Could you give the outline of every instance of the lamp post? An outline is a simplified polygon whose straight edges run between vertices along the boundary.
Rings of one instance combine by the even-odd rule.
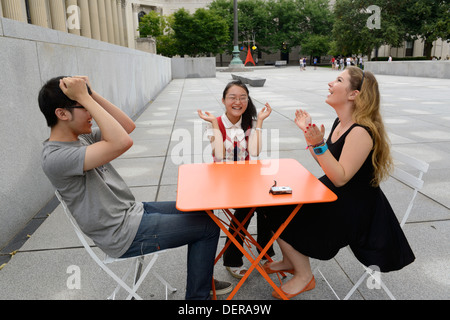
[[[239,56],[240,52],[239,50],[238,39],[238,17],[237,0],[234,0],[234,35],[233,46],[234,46],[232,54],[233,58],[230,63],[230,67],[235,68],[244,68],[244,65],[242,61]]]

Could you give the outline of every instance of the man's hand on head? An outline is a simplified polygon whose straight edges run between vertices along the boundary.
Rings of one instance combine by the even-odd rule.
[[[83,99],[89,98],[89,94],[87,88],[85,79],[81,77],[72,77],[68,78],[64,78],[60,80],[60,87],[63,92],[66,96],[72,100],[76,101],[81,104],[82,104]]]

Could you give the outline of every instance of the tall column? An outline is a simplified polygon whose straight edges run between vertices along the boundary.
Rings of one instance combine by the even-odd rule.
[[[113,44],[115,43],[114,39],[115,39],[113,22],[112,9],[112,4],[111,0],[105,0],[106,18],[108,33],[108,42]]]
[[[92,37],[91,33],[91,29],[90,16],[88,0],[78,0],[78,2],[80,9],[80,17],[81,35],[85,37],[91,38]]]
[[[37,25],[43,27],[50,28],[51,24],[48,5],[48,1],[46,0],[29,0],[29,7],[31,20],[32,24]]]
[[[66,17],[65,4],[65,0],[49,0],[50,8],[50,12],[52,24],[52,28],[60,31],[67,32]]]
[[[109,35],[108,37],[107,23],[106,14],[105,0],[97,0],[98,4],[99,20],[100,30],[101,40],[107,42],[108,42]]]
[[[119,30],[119,25],[117,7],[117,1],[115,0],[111,0],[112,14],[113,21],[114,35],[114,42],[116,45],[120,45]]]
[[[119,33],[120,45],[122,46],[126,46],[125,40],[124,23],[123,15],[124,13],[123,1],[122,0],[118,0],[116,1],[117,7],[118,16],[119,24]]]
[[[100,27],[99,19],[98,2],[95,0],[90,0],[89,3],[90,22],[91,24],[91,34],[92,38],[97,40],[101,40]]]
[[[126,35],[125,36],[126,42],[126,46],[129,48],[134,49],[135,47],[134,25],[134,6],[131,2],[127,1],[124,1],[125,11],[124,18]]]
[[[19,21],[27,23],[28,21],[26,12],[26,8],[24,0],[1,0],[2,5],[3,9],[3,13],[5,18],[13,19]]]
[[[139,19],[138,14],[141,9],[139,4],[137,4],[133,3],[132,6],[133,10],[132,23],[133,29],[132,27],[133,35],[132,41],[135,42],[135,39],[139,38],[140,35],[138,30],[139,24]]]
[[[80,16],[80,12],[77,0],[66,0],[67,15],[68,27],[68,32],[73,34],[80,35],[81,35],[80,29],[81,27]]]

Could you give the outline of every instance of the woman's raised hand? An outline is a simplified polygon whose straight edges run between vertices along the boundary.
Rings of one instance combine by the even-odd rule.
[[[312,121],[311,122],[311,117],[308,112],[304,111],[305,110],[298,109],[295,113],[295,120],[294,120],[296,124],[302,131],[306,131],[306,128],[311,125]]]
[[[269,103],[266,103],[265,105],[260,111],[257,116],[257,119],[261,121],[263,121],[271,114],[272,110],[271,105],[270,107]]]
[[[213,115],[207,111],[206,110],[204,114],[201,110],[197,110],[199,117],[204,120],[208,122],[212,123],[218,119]]]

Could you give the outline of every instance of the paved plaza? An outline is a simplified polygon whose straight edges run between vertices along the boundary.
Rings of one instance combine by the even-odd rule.
[[[382,110],[393,148],[431,164],[424,178],[424,187],[417,197],[409,220],[404,229],[416,257],[415,262],[399,271],[380,275],[396,299],[450,300],[450,79],[421,78],[378,75],[382,100]],[[207,141],[204,136],[204,123],[197,117],[197,109],[209,111],[218,116],[224,111],[221,101],[223,88],[231,79],[231,73],[218,70],[215,78],[173,80],[136,120],[137,128],[132,134],[134,146],[126,153],[112,163],[129,185],[139,201],[155,201],[176,200],[178,166],[183,163],[211,162]],[[91,259],[82,247],[59,206],[54,211],[0,271],[0,299],[105,299],[114,289],[114,283]],[[328,84],[340,73],[328,68],[309,69],[302,71],[297,67],[255,67],[250,76],[267,78],[264,87],[248,87],[258,110],[268,101],[274,110],[264,124],[266,130],[265,151],[261,158],[294,158],[317,177],[323,174],[306,149],[303,135],[293,121],[295,109],[301,108],[308,111],[316,124],[324,124],[328,133],[336,116],[333,109],[324,102],[328,91]],[[364,270],[351,253],[342,249],[334,259],[320,263],[320,270],[333,287],[340,298],[344,297]],[[178,300],[184,298],[186,278],[186,246],[165,252],[160,256],[154,268],[179,290],[168,298]],[[255,270],[235,296],[235,300],[272,300],[270,285]],[[392,177],[381,185],[400,221],[405,212],[412,190]],[[293,299],[316,300],[337,299],[320,274],[316,272],[316,288]],[[144,299],[157,300],[165,298],[164,287],[150,274],[141,287],[139,293]],[[352,299],[383,300],[389,298],[385,293],[364,282],[358,291],[353,294]],[[81,288],[69,289],[66,282],[70,276],[69,266],[78,266],[81,271]],[[236,284],[237,280],[231,277],[219,261],[215,268],[215,277]],[[252,219],[250,230],[255,233],[256,219]],[[222,249],[225,239],[222,235],[218,249]],[[275,245],[276,259],[280,257],[279,247]],[[312,260],[313,269],[320,261]]]

